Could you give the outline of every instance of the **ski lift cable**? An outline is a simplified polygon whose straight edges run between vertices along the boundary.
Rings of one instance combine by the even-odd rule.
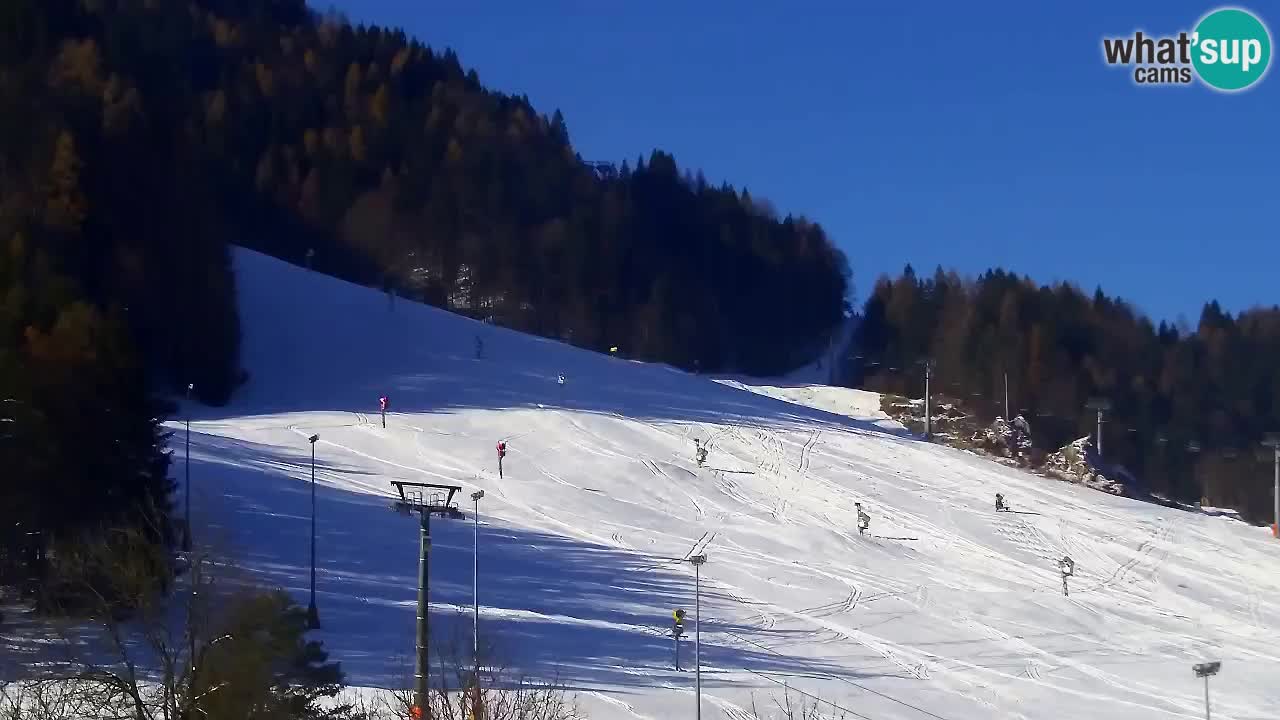
[[[924,715],[940,720],[949,720],[949,719],[881,692],[873,689],[867,686],[839,676],[831,676],[835,679],[873,694],[895,703],[916,711]]]
[[[864,720],[873,720],[872,718],[837,704],[833,702],[799,689],[766,674],[744,667],[743,669],[751,673],[759,676],[777,685],[783,686],[785,691],[791,691],[830,706],[835,709]]]

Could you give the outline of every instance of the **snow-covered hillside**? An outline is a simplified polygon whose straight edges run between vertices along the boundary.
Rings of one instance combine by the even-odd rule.
[[[704,717],[741,718],[754,693],[763,708],[784,686],[851,710],[849,717],[962,720],[996,718],[1200,718],[1204,689],[1190,665],[1208,659],[1224,661],[1212,684],[1215,718],[1268,718],[1280,704],[1279,610],[1280,542],[1236,520],[1163,508],[1029,475],[962,452],[917,441],[879,413],[877,402],[853,391],[817,387],[745,389],[665,368],[598,355],[492,327],[295,268],[249,251],[235,253],[250,382],[226,409],[196,409],[192,445],[197,531],[237,549],[245,567],[305,598],[308,584],[310,435],[317,432],[319,633],[356,685],[407,685],[413,644],[417,523],[390,511],[391,479],[462,484],[467,522],[435,519],[431,574],[433,635],[468,630],[472,575],[471,491],[482,488],[479,564],[482,632],[498,640],[508,659],[538,674],[560,673],[594,717],[643,718],[693,717],[693,675],[672,670],[671,611],[694,608],[693,568],[679,559],[704,546],[702,617]],[[1056,563],[1065,553],[1077,563],[1069,597],[1064,597]],[[504,479],[498,479],[494,443],[508,440]],[[694,438],[711,444],[706,468],[694,463]],[[869,534],[858,536],[854,503],[871,514]],[[385,430],[380,424],[376,399],[385,392],[392,400]],[[996,492],[1002,492],[1015,512],[994,512]]]
[[[737,388],[800,405],[871,422],[882,429],[895,434],[905,433],[906,429],[901,423],[891,418],[881,410],[881,394],[858,389],[826,386],[812,382],[801,382],[790,380],[782,384],[763,384],[759,381],[739,377],[735,378],[717,378],[717,382]]]

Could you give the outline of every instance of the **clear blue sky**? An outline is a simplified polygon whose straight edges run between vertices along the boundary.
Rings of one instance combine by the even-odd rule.
[[[1068,280],[1124,297],[1157,319],[1184,315],[1194,324],[1203,302],[1214,297],[1230,310],[1280,302],[1280,139],[1280,70],[1274,69],[1248,92],[1225,96],[1200,86],[1135,87],[1129,71],[1102,63],[1101,37],[1190,31],[1212,2],[910,3],[821,1],[795,4],[754,0],[690,2],[507,1],[335,0],[332,5],[357,21],[400,27],[435,48],[453,47],[489,88],[528,96],[540,112],[563,111],[575,146],[585,159],[620,160],[664,148],[681,164],[773,200],[780,212],[804,214],[819,222],[850,257],[859,303],[878,275],[898,272],[907,261],[924,273],[939,265],[971,275],[998,265],[1043,282]],[[1242,5],[1259,13],[1274,37],[1280,36],[1280,6],[1257,2]]]

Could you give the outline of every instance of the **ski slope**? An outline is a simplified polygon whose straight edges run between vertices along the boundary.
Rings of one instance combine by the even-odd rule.
[[[592,353],[485,325],[240,250],[235,253],[249,382],[224,409],[195,408],[192,426],[193,509],[199,539],[231,549],[247,569],[307,600],[310,523],[310,434],[316,433],[319,635],[357,686],[407,686],[411,675],[417,563],[417,521],[390,511],[391,480],[458,483],[466,521],[434,519],[431,567],[432,637],[469,644],[473,524],[469,493],[480,488],[480,626],[508,662],[538,675],[559,674],[594,718],[692,718],[694,673],[674,671],[669,632],[673,607],[689,610],[688,640],[693,636],[694,574],[680,558],[705,549],[701,603],[704,718],[744,718],[753,698],[764,709],[783,688],[848,710],[847,717],[952,720],[987,718],[1200,718],[1205,690],[1190,668],[1205,659],[1224,661],[1211,687],[1216,719],[1270,718],[1280,705],[1280,573],[1280,542],[1238,520],[1164,508],[1035,477],[962,452],[920,442],[880,414],[873,395],[819,386],[748,386]],[[1077,562],[1067,598],[1055,562],[1066,553]],[[871,514],[869,535],[858,536],[854,502]],[[695,437],[711,445],[706,468],[693,462]],[[494,444],[508,440],[503,479],[498,479]],[[392,401],[384,430],[376,399],[386,392]],[[993,512],[994,493],[1003,492],[1015,512]],[[182,422],[177,421],[175,469],[181,478]],[[693,642],[684,642],[682,660],[691,667]]]

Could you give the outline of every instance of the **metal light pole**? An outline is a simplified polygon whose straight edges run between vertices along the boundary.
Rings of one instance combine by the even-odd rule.
[[[1004,395],[1005,417],[1005,421],[1011,421],[1008,396],[1008,386],[1007,371],[1003,372],[1004,386]]]
[[[1159,448],[1158,456],[1159,468],[1159,473],[1164,476],[1164,484],[1171,496],[1174,492],[1173,485],[1169,478],[1169,471],[1167,459],[1167,451],[1169,440],[1168,436],[1163,432],[1158,432],[1154,440]]]
[[[310,601],[308,609],[308,628],[317,630],[320,626],[316,601],[316,496],[315,473],[315,446],[319,438],[318,434],[314,434],[308,438],[311,448],[311,529],[310,552]]]
[[[1221,666],[1221,661],[1215,661],[1213,662],[1203,663],[1194,665],[1193,670],[1197,677],[1203,677],[1205,681],[1205,713],[1206,720],[1211,720],[1210,715],[1209,686],[1209,677],[1217,674]]]
[[[454,494],[461,490],[460,486],[444,485],[403,481],[390,481],[397,490],[400,498],[392,507],[398,511],[406,514],[417,512],[420,517],[420,548],[416,627],[415,683],[413,694],[412,717],[417,718],[424,717],[429,720],[431,715],[428,692],[429,660],[429,554],[431,546],[430,531],[430,515],[435,514],[462,520],[463,515],[452,501]]]
[[[1097,424],[1096,445],[1099,458],[1103,457],[1102,436],[1103,414],[1111,409],[1111,402],[1105,398],[1097,397],[1089,400],[1086,406],[1088,409],[1095,410],[1097,414]]]
[[[696,719],[700,720],[701,716],[700,641],[700,567],[705,563],[707,558],[705,554],[689,557],[688,561],[695,567],[695,674],[696,696]]]
[[[190,418],[191,412],[190,407],[191,393],[194,386],[192,382],[187,385],[186,404],[186,418],[185,423],[186,427],[185,472],[185,489],[184,494],[185,512],[183,546],[184,552],[190,552],[192,548],[192,541],[191,516],[190,512],[191,502],[190,471]]]
[[[1262,444],[1273,448],[1274,474],[1273,503],[1273,536],[1280,538],[1280,434],[1275,433],[1269,434]]]
[[[430,512],[419,511],[420,519],[420,557],[417,602],[414,707],[418,709],[417,717],[430,717],[430,711],[428,694],[429,662],[429,554],[431,546],[430,527]]]
[[[924,402],[925,408],[925,439],[931,439],[931,397],[930,384],[932,372],[934,368],[934,363],[932,359],[927,359],[923,361],[926,381]]]
[[[1197,468],[1199,464],[1193,459],[1190,470],[1191,480],[1200,494],[1201,501],[1203,499],[1203,488],[1199,483]],[[1198,441],[1192,440],[1188,442],[1186,449],[1188,453],[1198,456],[1202,449]],[[1200,501],[1197,501],[1197,507],[1200,507]]]
[[[478,552],[478,504],[480,499],[484,497],[484,490],[479,490],[470,494],[475,506],[473,518],[474,522],[473,579],[473,610],[474,614],[473,625],[473,662],[475,672],[478,678]]]

